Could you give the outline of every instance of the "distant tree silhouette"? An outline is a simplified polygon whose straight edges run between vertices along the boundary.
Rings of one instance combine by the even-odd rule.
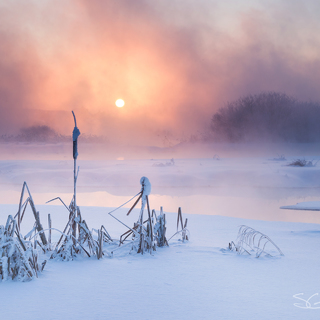
[[[0,136],[0,142],[24,142],[28,143],[32,142],[39,143],[37,142],[44,143],[55,143],[68,142],[72,141],[72,135],[63,135],[59,133],[52,128],[46,125],[36,125],[34,126],[27,127],[20,129],[19,133],[15,135],[10,135],[4,134]],[[84,143],[107,143],[109,140],[104,136],[99,136],[83,133],[81,136],[81,141]]]
[[[216,140],[235,142],[265,140],[263,141],[294,142],[311,142],[320,141],[320,104],[315,102],[301,102],[283,93],[273,92],[266,92],[259,94],[246,96],[228,104],[224,107],[219,109],[217,113],[213,115],[211,123],[211,129]]]
[[[54,130],[48,126],[44,125],[40,125],[38,126],[33,126],[21,129],[20,132],[20,136],[23,140],[28,141],[47,141],[52,140],[60,136],[59,135],[55,130]]]

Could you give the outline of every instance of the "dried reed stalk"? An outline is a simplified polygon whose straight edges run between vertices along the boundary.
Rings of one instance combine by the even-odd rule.
[[[15,218],[18,218],[18,229],[20,232],[20,227],[26,208],[28,203],[29,203],[33,213],[35,220],[36,224],[36,228],[40,234],[40,238],[42,242],[42,243],[45,247],[47,244],[47,240],[45,234],[44,234],[42,225],[41,225],[39,213],[36,209],[35,206],[33,199],[27,184],[28,183],[24,182],[23,185],[21,193],[18,211],[16,215],[15,214]],[[24,203],[21,202],[23,202],[24,194],[25,190],[27,190],[29,196],[28,197]]]

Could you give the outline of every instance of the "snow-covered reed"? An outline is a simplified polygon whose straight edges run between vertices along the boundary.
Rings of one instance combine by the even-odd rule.
[[[10,215],[9,215],[5,226],[1,225],[0,230],[0,278],[5,281],[11,278],[12,280],[25,281],[30,280],[35,277],[38,277],[38,273],[42,272],[47,260],[44,260],[41,265],[38,261],[38,252],[35,247],[37,242],[33,243],[24,239],[17,229],[17,221]]]

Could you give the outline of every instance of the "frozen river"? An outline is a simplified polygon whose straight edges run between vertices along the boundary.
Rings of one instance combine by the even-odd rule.
[[[229,158],[217,160],[210,158],[201,159],[175,159],[172,163],[171,159],[125,160],[78,161],[79,166],[78,191],[77,202],[81,206],[118,207],[140,191],[139,181],[142,176],[148,176],[152,185],[152,193],[150,197],[150,206],[158,211],[161,205],[168,212],[176,212],[179,206],[184,213],[228,216],[233,217],[264,220],[320,223],[320,212],[304,211],[280,210],[280,206],[290,205],[305,201],[316,201],[320,199],[320,170],[317,166],[308,168],[290,167],[286,165],[289,161],[271,161],[265,158]],[[1,193],[0,204],[18,204],[23,181],[27,182],[36,204],[43,205],[47,201],[58,196],[68,205],[71,200],[73,189],[73,162],[66,160],[1,160],[0,165],[0,187]],[[129,208],[133,203],[129,203],[123,207]]]

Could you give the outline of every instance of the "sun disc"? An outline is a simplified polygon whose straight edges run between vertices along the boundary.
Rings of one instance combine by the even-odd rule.
[[[118,108],[120,108],[124,106],[125,104],[124,100],[120,99],[118,99],[118,101],[117,99],[115,103]]]

